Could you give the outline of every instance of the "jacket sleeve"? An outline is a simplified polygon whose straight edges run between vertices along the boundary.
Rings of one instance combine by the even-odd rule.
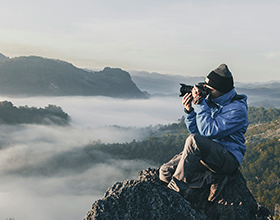
[[[191,134],[198,133],[199,133],[199,132],[196,125],[196,114],[194,110],[189,113],[190,114],[185,113],[185,125],[186,123],[187,128]]]
[[[234,104],[230,104],[218,110],[218,112],[212,116],[211,109],[204,100],[203,102],[195,106],[196,116],[196,120],[197,128],[200,134],[206,137],[216,139],[220,139],[225,137],[241,129],[244,125],[245,114],[242,106]]]

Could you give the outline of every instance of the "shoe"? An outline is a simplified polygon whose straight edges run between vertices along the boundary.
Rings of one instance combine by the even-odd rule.
[[[180,192],[180,190],[177,185],[173,179],[171,179],[171,180],[168,184],[167,186],[168,188],[173,190],[177,192]]]
[[[187,183],[177,180],[175,177],[172,177],[171,181],[168,183],[167,187],[179,193],[180,192],[183,190],[185,190],[189,188]]]
[[[208,199],[209,202],[214,202],[216,198],[217,198],[224,187],[225,186],[228,179],[228,176],[226,175],[213,175],[213,181],[210,188],[210,193]]]

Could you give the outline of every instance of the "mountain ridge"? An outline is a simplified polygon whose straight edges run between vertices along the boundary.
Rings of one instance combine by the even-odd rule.
[[[165,74],[156,73],[152,72],[140,71],[130,71],[133,81],[138,85],[140,89],[146,91],[153,96],[174,96],[179,95],[179,90],[180,86],[179,83],[184,83],[188,85],[192,85],[196,84],[200,82],[204,82],[205,78],[201,76],[199,77],[184,76]],[[248,102],[250,106],[258,107],[263,106],[266,108],[272,107],[273,108],[280,108],[280,81],[270,81],[261,83],[259,82],[255,83],[253,82],[251,83],[235,82],[235,88],[238,94],[246,94],[248,98]]]
[[[6,58],[4,55],[0,57],[1,60],[0,65],[0,93],[6,95],[48,96],[73,96],[77,95],[84,96],[106,96],[122,98],[147,98],[146,94],[140,90],[132,80],[129,73],[118,68],[113,68],[105,67],[102,71],[94,72],[89,72],[76,67],[70,63],[56,59],[50,59],[37,56],[25,56],[13,58]]]

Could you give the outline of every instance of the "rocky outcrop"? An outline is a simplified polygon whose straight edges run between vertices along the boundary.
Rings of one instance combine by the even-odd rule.
[[[103,199],[97,201],[93,204],[92,208],[87,214],[84,220],[100,219],[105,220],[113,219],[118,220],[162,219],[166,220],[170,219],[201,220],[268,220],[272,218],[268,210],[264,207],[259,206],[250,192],[246,185],[246,181],[240,171],[230,177],[224,189],[219,196],[217,200],[212,203],[208,202],[209,189],[209,185],[205,185],[199,189],[189,189],[180,194],[167,188],[158,178],[158,169],[153,169],[149,168],[138,173],[139,180],[129,180],[122,182],[117,182],[110,188],[106,192]]]

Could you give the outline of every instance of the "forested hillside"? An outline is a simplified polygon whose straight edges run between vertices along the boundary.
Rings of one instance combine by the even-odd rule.
[[[64,125],[68,125],[70,118],[68,114],[63,111],[60,107],[53,105],[48,105],[47,107],[43,108],[39,108],[24,106],[17,107],[12,104],[11,102],[7,101],[2,101],[4,102],[0,102],[0,124],[13,124],[11,125],[18,124],[49,124]]]
[[[273,212],[275,204],[280,203],[279,177],[280,175],[280,144],[278,140],[280,136],[280,109],[266,109],[262,107],[250,107],[248,112],[250,123],[246,136],[247,151],[244,159],[242,163],[241,170],[248,182],[248,186],[260,204],[263,204]],[[159,167],[162,163],[166,162],[183,149],[185,139],[188,135],[187,131],[182,118],[178,123],[167,125],[160,125],[156,131],[152,133],[149,139],[141,141],[134,141],[130,143],[118,144],[104,144],[97,142],[87,146],[85,151],[89,152],[97,149],[110,154],[114,157],[126,159],[142,159],[147,160]]]
[[[280,190],[279,186],[280,168],[280,144],[277,138],[274,137],[270,138],[265,138],[256,142],[247,142],[247,152],[243,161],[242,166],[242,171],[247,181],[248,187],[254,195],[257,201],[262,204],[268,208],[273,212],[275,204],[280,204]]]
[[[0,58],[0,94],[22,96],[22,95],[29,96],[105,96],[127,98],[147,98],[146,94],[139,90],[139,89],[132,80],[129,73],[118,68],[105,68],[101,71],[95,72],[86,71],[76,67],[70,63],[64,61],[44,58],[36,56],[8,58],[3,55]]]

